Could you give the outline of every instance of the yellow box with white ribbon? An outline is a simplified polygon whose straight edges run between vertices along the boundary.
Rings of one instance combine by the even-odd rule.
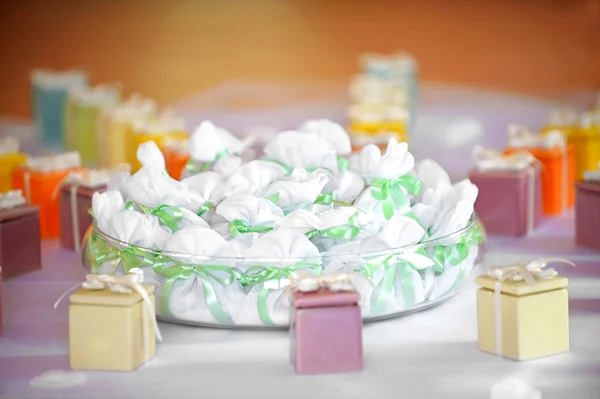
[[[569,321],[567,285],[569,281],[564,277],[558,276],[552,269],[541,270],[552,259],[524,262],[514,266],[493,268],[488,276],[479,276],[476,281],[481,287],[477,293],[478,325],[479,349],[486,352],[521,361],[563,353],[569,351]]]
[[[143,285],[132,280],[138,275],[113,276],[89,275],[85,285],[70,296],[69,319],[69,343],[71,368],[78,369],[116,371],[132,371],[154,357],[157,334],[156,321],[154,311],[154,286]]]

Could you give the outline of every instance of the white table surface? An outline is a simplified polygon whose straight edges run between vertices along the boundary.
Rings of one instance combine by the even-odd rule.
[[[51,307],[60,294],[85,277],[76,254],[59,249],[56,241],[43,241],[43,270],[5,282],[3,295],[5,334],[0,340],[0,398],[105,398],[325,398],[489,398],[492,384],[506,377],[518,377],[540,389],[544,399],[600,398],[600,253],[576,248],[573,242],[573,212],[568,212],[558,217],[544,220],[539,230],[525,239],[491,238],[484,265],[503,265],[544,256],[564,256],[579,265],[576,269],[561,268],[569,278],[571,353],[519,363],[481,352],[477,349],[476,288],[472,282],[460,294],[437,307],[402,318],[367,324],[364,328],[365,371],[361,374],[306,376],[295,376],[288,359],[289,336],[286,331],[237,331],[201,328],[159,323],[165,341],[158,345],[156,358],[132,373],[84,372],[88,380],[82,385],[64,388],[38,388],[30,386],[30,380],[49,370],[68,370],[68,307],[66,301],[55,311]],[[541,125],[550,104],[512,96],[450,88],[432,88],[425,91],[422,113],[413,147],[417,157],[435,156],[458,178],[464,175],[469,166],[468,153],[475,142],[498,147],[503,145],[498,133],[507,123],[518,121]],[[311,110],[297,104],[298,116],[315,117],[327,109],[339,118],[344,106],[333,103],[328,107]],[[296,123],[289,110],[280,113],[273,109],[271,116],[279,116],[282,125]],[[10,124],[2,124],[0,133],[27,130]],[[243,119],[257,112],[235,116]],[[450,146],[455,156],[444,153]]]

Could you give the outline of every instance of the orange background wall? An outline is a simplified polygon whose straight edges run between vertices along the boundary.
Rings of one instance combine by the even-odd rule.
[[[29,114],[29,71],[36,67],[63,69],[76,66],[88,69],[93,82],[121,81],[127,92],[139,92],[157,98],[160,104],[175,102],[197,91],[227,80],[345,79],[357,70],[356,55],[365,50],[388,51],[403,49],[413,53],[421,64],[421,76],[424,80],[474,85],[538,95],[549,95],[576,90],[600,88],[600,0],[422,0],[418,1],[344,0],[150,0],[142,1],[110,0],[5,0],[0,7],[0,114],[26,118]]]

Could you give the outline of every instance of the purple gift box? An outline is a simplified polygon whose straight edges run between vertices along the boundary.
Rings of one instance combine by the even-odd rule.
[[[499,170],[472,170],[469,175],[469,179],[478,187],[479,193],[475,205],[475,209],[487,232],[494,235],[522,236],[531,233],[539,224],[542,217],[542,203],[541,172],[539,167],[531,167],[520,171]]]
[[[575,241],[578,246],[594,249],[600,251],[600,181],[597,182],[589,181],[576,182],[575,230]]]
[[[292,314],[290,320],[291,342],[291,360],[297,374],[313,374],[361,372],[363,368],[362,322],[361,313],[358,303],[361,296],[355,291],[347,291],[333,292],[327,289],[321,289],[314,292],[292,292]]]
[[[40,269],[42,265],[41,256],[39,207],[26,204],[13,208],[0,210],[0,267],[2,265],[3,277],[7,279]]]

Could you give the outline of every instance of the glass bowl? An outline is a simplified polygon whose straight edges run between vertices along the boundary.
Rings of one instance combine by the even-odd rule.
[[[457,294],[471,273],[476,273],[486,247],[486,233],[474,213],[465,228],[443,237],[411,246],[364,253],[340,254],[321,253],[318,258],[290,259],[260,259],[199,256],[155,250],[134,246],[108,236],[94,225],[90,227],[83,242],[82,260],[85,269],[93,273],[110,274],[124,274],[136,269],[143,270],[145,283],[155,285],[157,317],[165,321],[202,326],[231,328],[280,328],[288,326],[289,312],[289,278],[292,273],[325,274],[347,271],[354,272],[356,286],[361,295],[361,311],[365,321],[377,320],[404,315],[436,305]]]

